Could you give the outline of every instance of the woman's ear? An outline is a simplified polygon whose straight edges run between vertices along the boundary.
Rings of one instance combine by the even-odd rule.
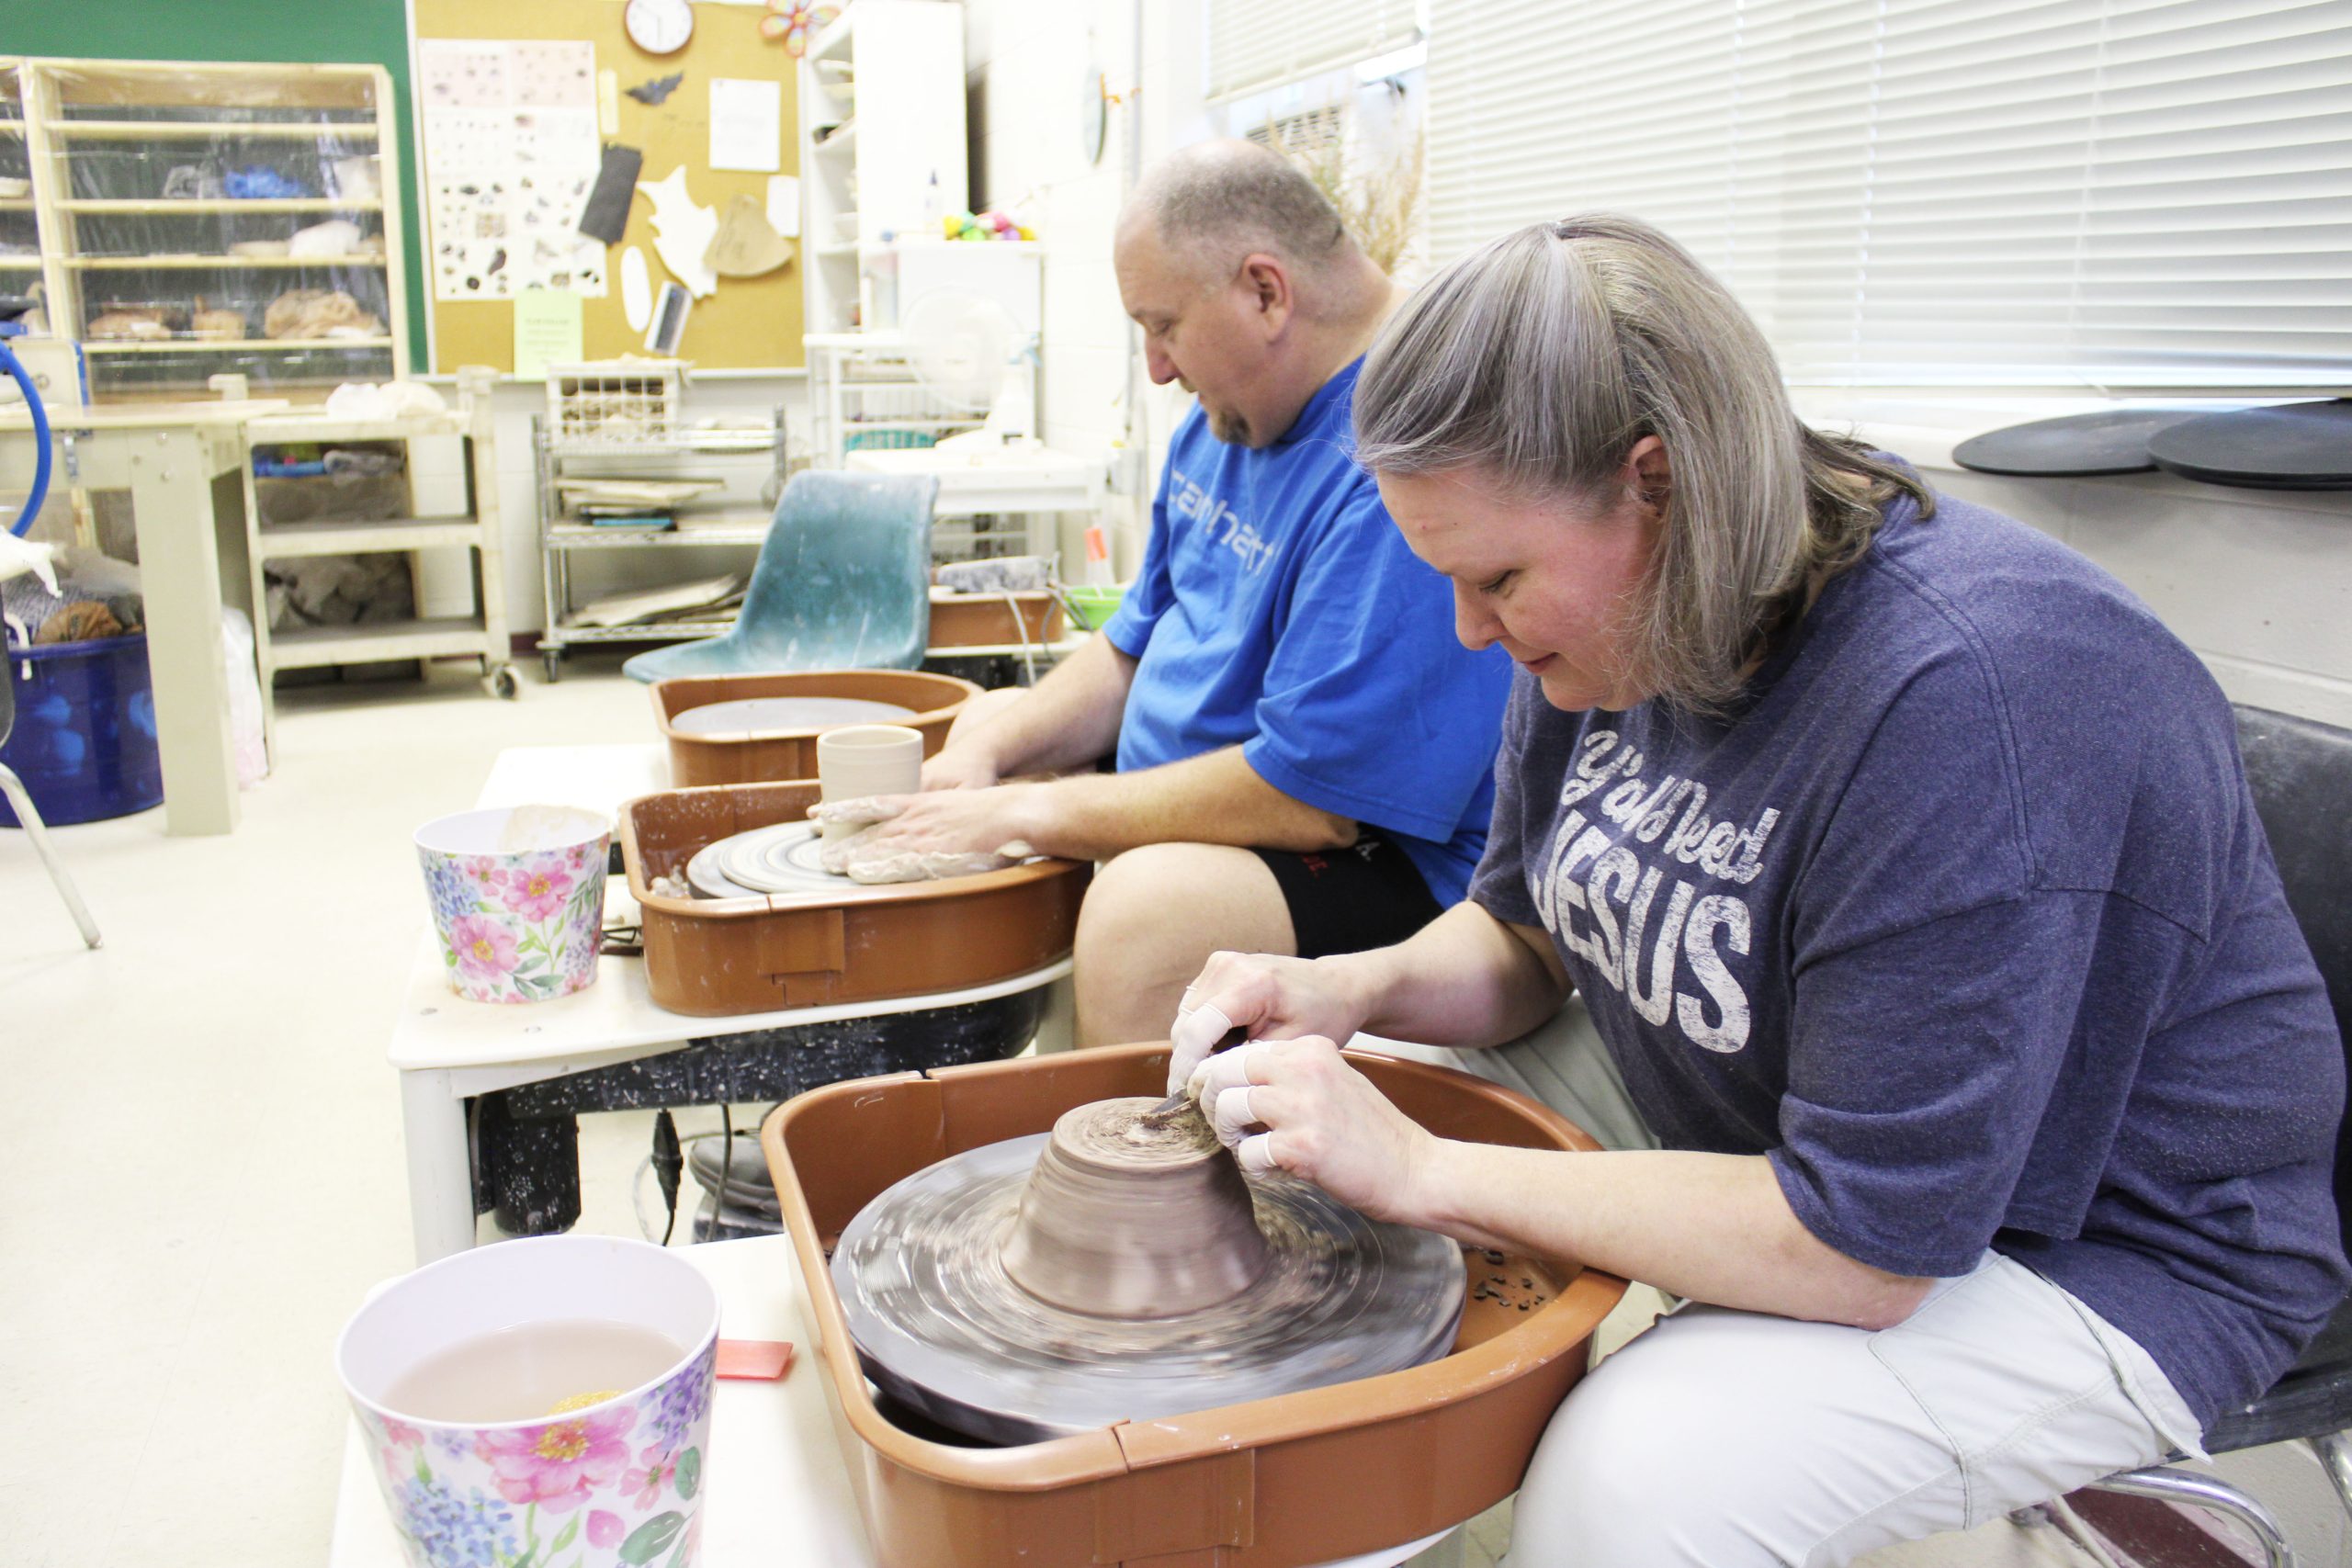
[[[1642,437],[1628,455],[1622,477],[1626,492],[1653,513],[1663,513],[1670,497],[1672,485],[1669,458],[1663,439],[1654,434]]]

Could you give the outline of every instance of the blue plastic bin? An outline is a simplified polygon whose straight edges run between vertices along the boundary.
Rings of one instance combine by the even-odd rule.
[[[6,676],[16,699],[14,728],[0,750],[0,760],[20,775],[45,824],[58,826],[116,818],[158,806],[164,794],[145,634],[138,633],[117,637],[6,649]],[[19,827],[14,813],[0,799],[0,827]]]

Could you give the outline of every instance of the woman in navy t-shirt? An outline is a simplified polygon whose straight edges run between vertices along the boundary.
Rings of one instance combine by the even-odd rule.
[[[1389,323],[1356,390],[1358,446],[1408,544],[1453,582],[1460,637],[1516,659],[1489,843],[1465,903],[1401,946],[1315,962],[1218,954],[1188,994],[1175,1060],[1247,1167],[1290,1168],[1372,1213],[1648,1281],[1688,1303],[1608,1361],[1561,1406],[1521,1490],[1513,1562],[1584,1567],[1841,1562],[1883,1543],[1962,1528],[2177,1450],[2287,1367],[2346,1288],[2329,1177],[2344,1089],[2340,1042],[2247,792],[2228,704],[2196,658],[2116,581],[2029,527],[1931,492],[1900,462],[1804,429],[1755,325],[1687,254],[1640,223],[1600,217],[1523,229],[1442,272]],[[1582,1156],[1453,1144],[1407,1122],[1335,1050],[1355,1031],[1467,1048],[1510,1041],[1550,1017],[1575,988],[1657,1148]],[[1263,1042],[1202,1061],[1232,1023]]]

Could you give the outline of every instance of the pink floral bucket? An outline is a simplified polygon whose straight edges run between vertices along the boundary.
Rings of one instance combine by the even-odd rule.
[[[418,829],[415,839],[448,978],[459,996],[483,1003],[538,1001],[576,993],[594,981],[611,826],[601,815],[568,807],[522,807],[473,811],[437,819]]]
[[[629,1238],[563,1235],[507,1241],[440,1259],[383,1287],[349,1321],[334,1356],[385,1502],[413,1568],[469,1568],[526,1563],[559,1568],[693,1568],[699,1557],[718,1323],[718,1300],[704,1275],[669,1250]],[[591,1385],[573,1398],[547,1399],[526,1418],[502,1421],[438,1419],[424,1404],[435,1359],[475,1354],[463,1398],[490,1399],[478,1349],[527,1363],[535,1331],[576,1331],[582,1319],[658,1338],[666,1370],[608,1389],[604,1370],[537,1371],[548,1388],[573,1377]]]

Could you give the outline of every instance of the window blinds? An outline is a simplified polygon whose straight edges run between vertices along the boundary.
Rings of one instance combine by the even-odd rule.
[[[1430,20],[1429,160],[1433,253],[1442,262],[1513,226],[1588,209],[1619,209],[1657,223],[1725,279],[1766,329],[1792,381],[1815,384],[2208,387],[2352,386],[2352,6],[2344,0],[1440,0]]]
[[[1291,82],[1326,70],[1351,65],[1419,39],[1416,0],[1211,0],[1208,31],[1209,81],[1205,96],[1216,101]]]

